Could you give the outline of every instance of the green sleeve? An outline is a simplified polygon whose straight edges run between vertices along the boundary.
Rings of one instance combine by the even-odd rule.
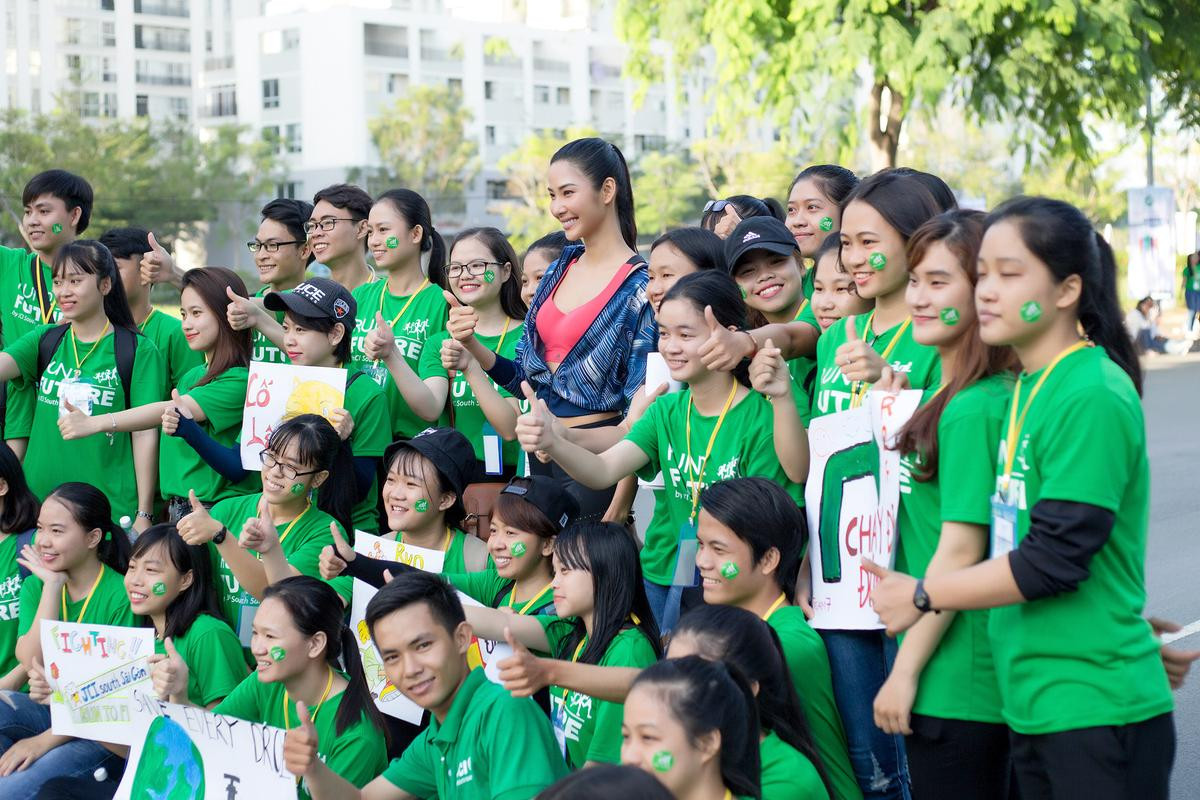
[[[819,334],[821,330],[814,311],[811,301],[811,289],[810,287],[806,296],[810,298],[810,302],[806,303],[798,316],[797,315],[796,321],[802,322],[810,324]]]
[[[194,703],[201,706],[207,706],[214,701],[223,700],[234,691],[246,675],[246,666],[241,646],[237,637],[224,621],[213,618],[217,624],[212,625],[192,642],[188,659],[188,670],[198,678],[199,693],[188,698]]]
[[[382,732],[375,729],[363,717],[360,721],[338,734],[332,747],[323,753],[325,764],[338,775],[355,786],[361,788],[379,775],[386,762],[386,754],[382,738]]]
[[[635,472],[642,480],[652,480],[661,470],[659,447],[659,430],[665,423],[665,398],[670,395],[664,395],[656,398],[632,427],[623,440],[633,442],[646,456],[649,462]]]
[[[132,408],[160,401],[169,396],[167,373],[165,362],[162,354],[150,339],[141,336],[134,360],[133,379],[130,394]]]
[[[773,429],[773,420],[770,415],[771,409],[767,407],[768,415],[759,418],[757,429],[745,432],[746,437],[751,443],[741,449],[745,456],[740,468],[741,476],[767,478],[783,488],[799,506],[804,506],[804,493],[803,486],[792,482],[783,471],[776,454]],[[752,396],[747,401],[755,401],[758,399]]]
[[[382,456],[386,448],[392,442],[391,427],[386,396],[368,375],[356,380],[349,392],[359,393],[359,384],[363,385],[361,397],[363,401],[357,408],[348,408],[354,421],[354,427],[351,438],[351,444],[353,455],[361,457],[375,457]],[[239,419],[241,410],[239,406]]]
[[[574,631],[577,618],[561,618],[550,615],[535,615],[534,617],[542,626],[550,645],[549,655],[557,659],[565,657],[562,653],[562,644],[570,635]]]
[[[479,571],[462,573],[443,573],[443,577],[457,589],[485,606],[492,607],[497,595],[508,582],[497,574],[493,568]]]
[[[622,739],[623,704],[594,700],[597,709],[594,715],[594,732],[588,748],[586,761],[606,763],[620,763],[620,754]],[[625,632],[614,640],[600,662],[600,666],[644,667],[655,662],[656,657],[651,647],[642,635]]]
[[[938,476],[947,476],[947,490],[940,492],[940,520],[989,526],[991,517],[990,499],[995,489],[995,459],[1000,436],[998,422],[991,420],[984,414],[969,414],[947,420],[945,411],[938,427]]]
[[[266,715],[259,702],[259,681],[256,673],[251,673],[245,678],[214,708],[212,712],[250,721],[261,722],[266,719]]]
[[[424,343],[421,352],[417,371],[419,376],[423,380],[430,377],[438,377],[447,378],[448,374],[442,365],[441,356],[442,343],[447,339],[448,333],[443,331],[429,337]]]
[[[398,788],[419,798],[435,798],[437,793],[433,747],[428,741],[428,728],[397,758],[392,760],[383,773],[384,778]]]
[[[45,332],[55,326],[47,325],[38,327],[16,340],[4,351],[14,359],[23,378],[27,380],[32,380],[37,369],[37,361],[39,344],[42,336]]]
[[[351,603],[353,594],[353,578],[349,576],[340,576],[325,582],[337,592],[347,606]]]
[[[42,580],[35,575],[29,575],[22,583],[20,594],[20,605],[18,629],[18,637],[23,636],[29,631],[35,619],[44,587]]]
[[[287,561],[302,574],[316,577],[320,575],[319,569],[320,553],[325,546],[334,543],[328,527],[329,520],[325,520],[326,524],[319,526],[314,525],[304,541],[287,555]],[[338,524],[339,532],[349,542],[350,538],[342,526]]]
[[[1056,500],[1092,504],[1116,513],[1120,509],[1124,493],[1133,476],[1132,471],[1141,437],[1136,435],[1127,401],[1114,391],[1088,391],[1054,400],[1057,406],[1072,409],[1071,423],[1046,425],[1043,440],[1038,442],[1042,483],[1040,494],[1035,500]]]
[[[527,800],[565,775],[567,771],[546,716],[530,698],[508,698],[504,702],[491,704],[481,719],[481,729],[498,732],[481,743],[487,767],[490,800]]]
[[[184,393],[193,399],[204,413],[212,430],[224,431],[241,422],[244,409],[248,371],[244,368],[235,368],[218,376],[212,381],[202,386],[193,386]],[[202,372],[195,380],[200,379]]]

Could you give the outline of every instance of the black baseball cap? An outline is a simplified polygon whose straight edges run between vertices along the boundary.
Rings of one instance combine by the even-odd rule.
[[[456,428],[428,428],[411,439],[394,442],[384,450],[384,464],[389,466],[398,452],[404,449],[414,450],[431,461],[450,483],[450,488],[461,499],[463,492],[476,476],[477,464],[474,449],[466,436]]]
[[[543,513],[560,532],[573,522],[580,512],[578,503],[565,488],[562,483],[548,476],[532,475],[527,477],[515,477],[502,489],[501,494],[510,494],[522,498]]]
[[[781,255],[789,255],[797,250],[796,240],[791,232],[783,222],[771,216],[758,216],[745,219],[737,225],[724,242],[724,249],[727,268],[732,275],[740,260],[749,253],[758,250],[764,250]]]
[[[265,295],[263,302],[266,309],[274,311],[291,311],[301,316],[312,318],[327,318],[343,324],[347,330],[354,330],[357,304],[351,293],[340,284],[327,278],[313,277],[303,282],[290,291],[280,292],[271,292]]]

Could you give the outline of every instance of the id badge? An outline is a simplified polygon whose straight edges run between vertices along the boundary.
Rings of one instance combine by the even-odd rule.
[[[248,648],[251,646],[251,640],[253,632],[253,622],[259,607],[259,603],[250,595],[246,594],[243,599],[248,599],[252,602],[239,606],[237,631],[239,639],[243,647]]]
[[[502,440],[498,433],[492,425],[485,421],[482,428],[483,449],[485,468],[485,473],[490,476],[501,475],[503,471],[502,448]]]
[[[681,527],[678,542],[677,555],[672,582],[672,586],[692,587],[698,585],[698,568],[696,564],[696,558],[698,551],[697,527],[693,521],[686,521]]]
[[[389,375],[387,368],[382,364],[372,362],[366,365],[363,369],[381,388],[386,386],[386,381]]]
[[[560,703],[555,706],[552,716],[552,723],[554,735],[560,749],[561,754],[565,761],[567,757],[567,744],[565,720],[565,712],[566,696],[564,692],[564,696],[560,698]]]
[[[998,491],[991,499],[991,558],[1005,555],[1013,550],[1015,546],[1018,507],[1013,503],[1009,502],[1002,492]]]
[[[90,384],[75,379],[59,382],[59,417],[65,416],[69,413],[66,408],[67,402],[87,415],[91,416],[93,404],[92,388]]]

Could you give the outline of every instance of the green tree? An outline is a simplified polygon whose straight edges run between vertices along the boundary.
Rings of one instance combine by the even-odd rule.
[[[759,197],[777,197],[791,181],[796,171],[796,158],[779,142],[763,150],[745,139],[735,140],[719,135],[693,142],[691,152],[696,161],[701,181],[713,199],[717,199],[736,194],[747,194]]]
[[[500,159],[496,165],[507,181],[507,198],[490,203],[488,211],[503,216],[510,241],[519,252],[538,238],[556,228],[557,224],[550,215],[547,187],[547,172],[551,157],[565,142],[598,134],[592,128],[570,128],[565,137],[553,135],[550,131],[536,132],[530,135],[515,149]]]
[[[641,156],[634,165],[633,184],[636,216],[639,232],[644,235],[659,235],[671,228],[697,223],[704,200],[704,185],[697,167],[681,152],[650,152]]]
[[[367,172],[366,179],[372,192],[396,186],[412,187],[424,196],[435,213],[461,213],[465,210],[464,193],[479,171],[477,142],[466,134],[473,117],[463,104],[460,91],[439,85],[413,86],[391,107],[368,122],[368,128],[382,165],[380,169]],[[350,180],[355,180],[363,174],[353,169]]]
[[[822,0],[621,0],[615,15],[619,32],[629,45],[627,72],[644,83],[662,79],[665,64],[651,49],[655,38],[671,42],[677,75],[702,66],[713,79],[709,100],[721,130],[736,131],[745,121],[766,117],[789,133],[809,108],[822,108],[863,91],[867,98],[863,121],[875,168],[895,165],[903,126],[915,104],[934,110],[947,99],[981,120],[1007,119],[1017,123],[1017,141],[1030,157],[1037,146],[1090,159],[1089,120],[1104,119],[1132,125],[1140,120],[1148,79],[1168,87],[1168,99],[1191,124],[1200,124],[1200,65],[1186,32],[1200,33],[1200,3],[1195,0],[960,0],[956,2],[883,0],[833,3]],[[843,138],[854,141],[858,131],[848,125]],[[704,65],[709,45],[716,63]]]

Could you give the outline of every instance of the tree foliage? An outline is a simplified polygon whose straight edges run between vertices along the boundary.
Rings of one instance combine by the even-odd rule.
[[[704,184],[697,168],[683,152],[650,152],[641,156],[633,166],[633,182],[636,218],[641,235],[656,236],[682,224],[695,224],[704,202]]]

